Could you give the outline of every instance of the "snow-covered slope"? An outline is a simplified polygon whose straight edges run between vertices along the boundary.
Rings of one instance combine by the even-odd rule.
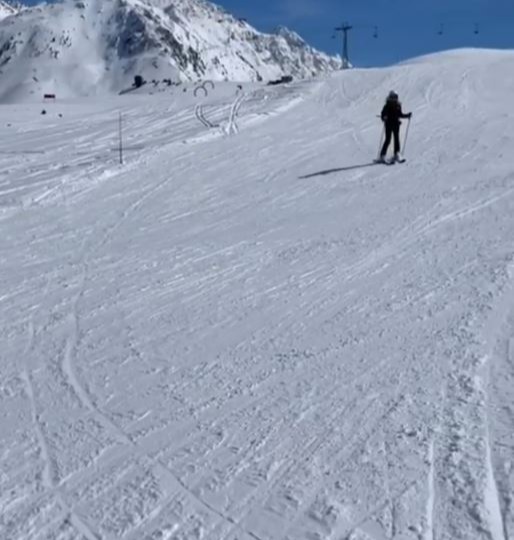
[[[514,77],[514,52],[458,51],[382,70],[356,70],[285,87],[249,88],[234,129],[207,129],[195,116],[195,100],[189,87],[171,95],[131,95],[44,105],[29,104],[0,106],[0,539],[13,540],[511,540],[514,536],[514,152]],[[382,128],[375,115],[390,89],[399,91],[406,111],[413,110],[404,166],[373,166]],[[205,118],[227,127],[238,87],[222,83],[203,100]],[[123,112],[124,165],[118,165],[118,111]]]
[[[0,0],[0,21],[4,19],[9,16],[16,14],[18,11],[18,9],[9,3],[6,2],[2,0]]]
[[[238,20],[217,6],[203,0],[66,0],[61,4],[40,5],[24,11],[17,16],[0,23],[0,99],[11,100],[41,95],[46,92],[66,96],[88,95],[116,91],[131,85],[136,74],[148,80],[168,78],[177,81],[204,79],[242,81],[271,80],[288,74],[298,78],[310,77],[338,67],[339,61],[313,49],[296,34],[282,28],[274,35],[261,34],[243,21]]]

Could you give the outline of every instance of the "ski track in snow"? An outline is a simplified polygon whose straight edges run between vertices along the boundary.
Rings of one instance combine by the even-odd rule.
[[[43,483],[46,489],[52,489],[55,485],[54,474],[53,470],[54,466],[49,452],[47,443],[40,424],[39,415],[34,395],[34,390],[32,380],[27,368],[24,367],[21,372],[23,380],[26,386],[26,390],[30,403],[32,419],[37,436],[38,445],[44,462]],[[27,349],[24,354],[28,354],[34,348],[34,326],[32,320],[29,324],[29,340]]]
[[[52,104],[46,117],[36,117],[38,106],[3,105],[7,124],[0,127],[6,143],[0,154],[0,221],[2,225],[0,286],[1,362],[0,538],[102,539],[319,540],[508,540],[514,532],[514,371],[514,187],[510,155],[512,115],[503,113],[514,88],[501,74],[514,67],[512,53],[464,51],[439,55],[389,69],[344,72],[312,82],[237,93],[222,85],[199,104],[184,94],[170,104],[168,97],[133,95],[92,102]],[[371,166],[381,128],[374,117],[387,91],[399,88],[407,110],[415,110],[405,165]],[[125,165],[116,164],[118,111],[124,117]]]
[[[508,540],[514,531],[514,513],[513,508],[514,478],[512,467],[514,452],[514,443],[511,431],[508,427],[514,418],[512,386],[514,382],[514,341],[511,336],[514,332],[514,263],[510,262],[507,268],[507,280],[490,319],[487,333],[491,347],[491,353],[488,359],[489,377],[487,378],[489,389],[489,412],[490,422],[487,428],[486,450],[487,468],[487,484],[485,493],[491,527],[491,538],[502,540]]]
[[[430,444],[427,458],[429,466],[428,479],[428,490],[426,514],[426,518],[425,531],[423,540],[435,540],[434,531],[434,519],[435,497],[435,480],[434,457],[434,440]]]

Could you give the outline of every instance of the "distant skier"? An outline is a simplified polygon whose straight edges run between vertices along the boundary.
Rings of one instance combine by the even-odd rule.
[[[381,113],[381,118],[385,126],[385,140],[380,155],[379,161],[384,162],[392,138],[394,137],[394,157],[393,161],[403,162],[404,160],[400,152],[400,132],[401,118],[411,118],[413,113],[403,113],[401,104],[397,92],[391,91],[388,96]]]

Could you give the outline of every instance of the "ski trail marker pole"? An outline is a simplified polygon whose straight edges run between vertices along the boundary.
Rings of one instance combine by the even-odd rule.
[[[120,165],[124,164],[123,163],[123,153],[122,132],[122,114],[120,110],[119,115],[119,155]]]

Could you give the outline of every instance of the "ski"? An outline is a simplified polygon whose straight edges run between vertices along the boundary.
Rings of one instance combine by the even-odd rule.
[[[402,158],[398,159],[398,158],[383,159],[378,158],[373,160],[373,163],[376,164],[393,165],[397,163],[401,164],[406,162],[406,158]]]
[[[372,162],[375,164],[390,165],[392,165],[396,162],[393,160],[386,160],[380,159],[376,159]]]

